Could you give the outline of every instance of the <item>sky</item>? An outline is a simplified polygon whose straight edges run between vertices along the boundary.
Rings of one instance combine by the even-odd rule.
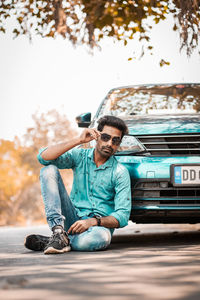
[[[0,118],[0,139],[7,139],[11,140],[16,136],[22,137],[27,128],[33,125],[32,115],[37,111],[46,112],[51,109],[55,109],[65,114],[71,122],[73,128],[77,128],[75,117],[83,112],[92,112],[93,117],[99,105],[110,89],[119,86],[135,84],[186,82],[200,82],[200,56],[196,50],[189,60],[184,52],[180,53],[180,44],[178,32],[172,31],[173,21],[169,18],[155,26],[151,35],[151,40],[154,47],[154,52],[152,56],[148,54],[141,59],[128,61],[128,57],[133,57],[140,47],[139,43],[134,40],[125,47],[120,43],[114,43],[106,38],[101,44],[102,51],[95,50],[93,55],[89,54],[85,47],[81,46],[74,48],[69,41],[60,38],[54,39],[34,37],[31,44],[25,35],[14,40],[11,33],[13,22],[8,23],[8,33],[0,35],[0,99],[1,103]],[[161,57],[170,62],[170,66],[159,67]]]

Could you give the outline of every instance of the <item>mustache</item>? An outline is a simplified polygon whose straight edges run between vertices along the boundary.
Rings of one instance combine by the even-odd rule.
[[[102,150],[110,150],[108,151],[113,152],[113,148],[111,147],[106,146],[102,146]]]

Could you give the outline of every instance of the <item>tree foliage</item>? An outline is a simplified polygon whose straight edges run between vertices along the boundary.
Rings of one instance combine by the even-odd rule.
[[[33,115],[34,125],[33,127],[27,129],[26,133],[22,139],[17,138],[13,141],[0,140],[0,225],[7,225],[20,224],[24,222],[40,221],[44,219],[44,210],[42,202],[39,181],[39,173],[41,166],[37,160],[37,155],[39,148],[50,145],[51,144],[70,139],[77,134],[75,130],[71,128],[70,124],[65,115],[59,114],[57,111],[53,110],[44,114],[37,112]],[[72,181],[72,172],[64,170],[63,174],[63,179],[69,191]]]
[[[200,0],[161,0],[159,1],[153,0],[65,0],[8,0],[4,1],[0,1],[1,5],[0,10],[0,31],[6,32],[6,19],[13,15],[17,21],[17,26],[12,30],[15,36],[23,34],[27,35],[31,38],[34,34],[38,34],[43,37],[55,37],[59,34],[68,39],[75,45],[80,44],[87,44],[92,48],[99,45],[100,40],[107,36],[117,40],[123,41],[124,45],[134,38],[139,36],[139,40],[144,42],[144,51],[148,50],[152,52],[153,47],[150,42],[150,32],[153,25],[158,23],[166,18],[168,14],[173,14],[175,20],[173,30],[180,30],[181,48],[185,48],[188,55],[192,54],[192,50],[198,45],[200,27],[199,23],[200,19]]]
[[[71,138],[77,134],[75,130],[71,128],[70,122],[65,115],[59,113],[55,110],[51,110],[46,113],[41,113],[37,112],[32,116],[34,123],[33,127],[28,128],[22,140],[22,144],[24,145],[24,151],[22,155],[23,160],[25,163],[28,162],[30,168],[34,170],[34,172],[39,172],[40,166],[36,159],[36,155],[39,149],[59,142],[64,141]]]
[[[0,225],[3,218],[8,225],[11,218],[12,220],[13,213],[18,209],[19,201],[21,196],[22,190],[26,189],[27,186],[35,182],[36,178],[35,174],[29,170],[28,164],[22,163],[21,157],[23,153],[23,147],[20,145],[18,140],[10,141],[0,140],[0,204],[1,208],[0,213]],[[16,214],[16,220],[18,217]]]

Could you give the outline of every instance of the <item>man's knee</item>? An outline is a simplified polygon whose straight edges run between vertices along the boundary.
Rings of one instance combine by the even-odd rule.
[[[53,165],[49,165],[44,167],[40,170],[40,176],[44,177],[55,176],[57,174],[58,170],[59,169],[55,166]]]
[[[94,251],[106,249],[110,244],[111,240],[111,235],[110,230],[104,227],[99,227],[95,226],[88,229],[87,231],[72,238],[72,250],[79,251]]]

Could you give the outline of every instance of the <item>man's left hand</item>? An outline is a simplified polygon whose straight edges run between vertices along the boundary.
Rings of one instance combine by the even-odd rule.
[[[74,224],[72,224],[68,231],[68,234],[78,234],[82,233],[88,229],[92,226],[98,225],[95,223],[97,223],[96,219],[92,218],[89,219],[81,220],[76,221]]]

